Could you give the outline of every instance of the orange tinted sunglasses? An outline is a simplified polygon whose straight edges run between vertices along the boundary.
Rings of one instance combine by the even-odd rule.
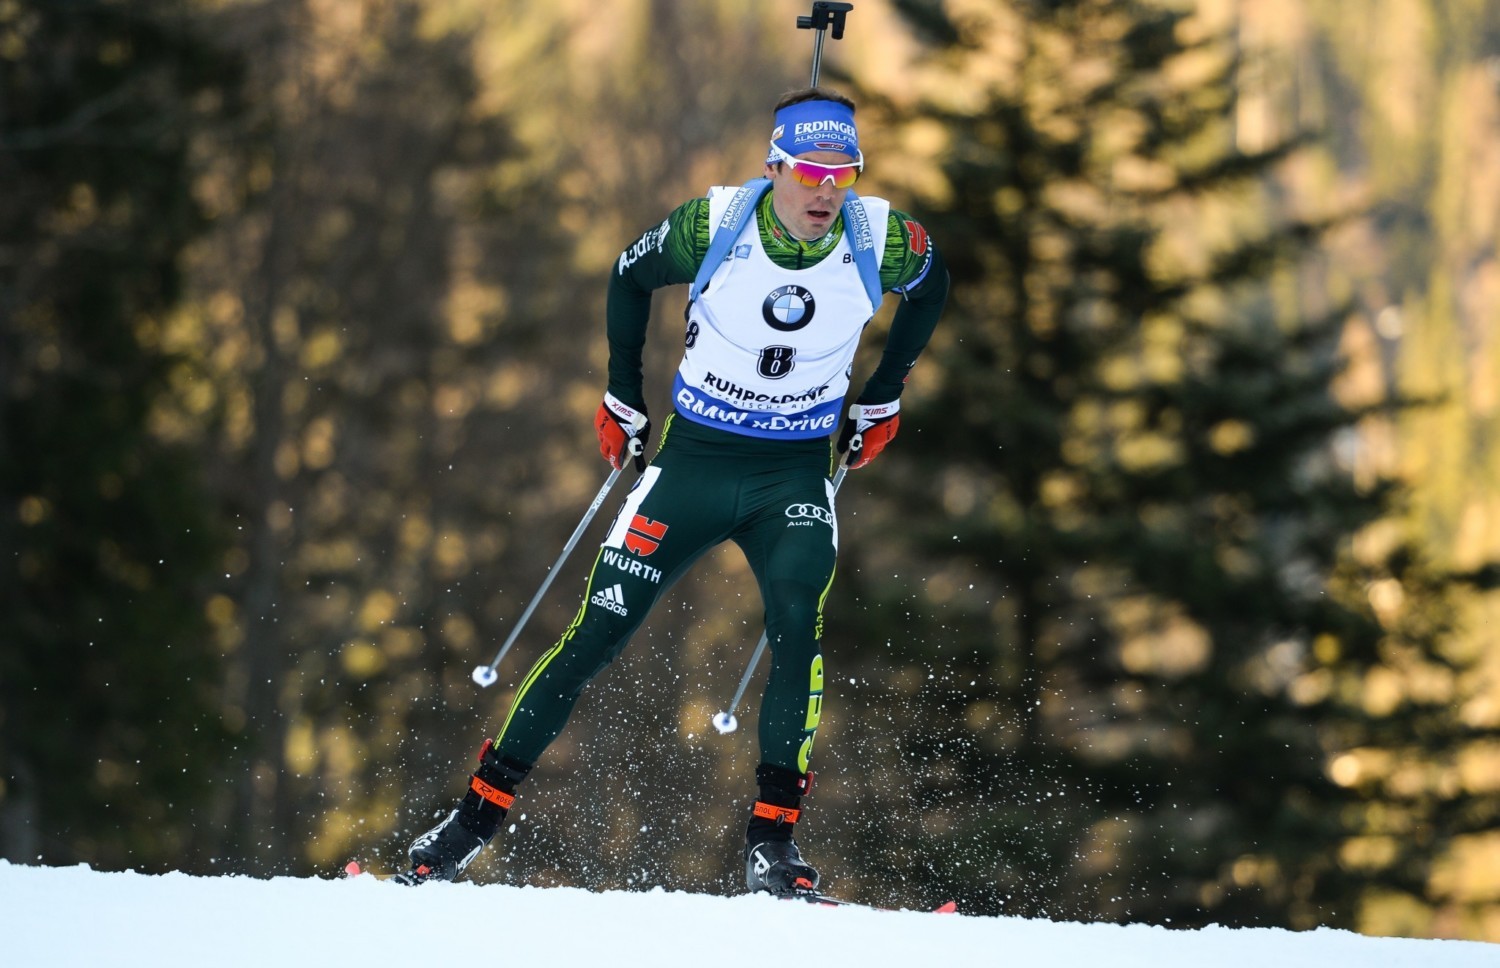
[[[854,185],[861,173],[864,164],[862,151],[853,163],[837,165],[825,164],[794,158],[773,142],[770,147],[774,156],[781,162],[787,165],[793,179],[806,187],[816,188],[831,181],[835,189],[846,189]]]

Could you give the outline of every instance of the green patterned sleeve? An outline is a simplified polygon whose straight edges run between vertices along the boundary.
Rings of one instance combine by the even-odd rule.
[[[945,307],[949,284],[949,277],[941,256],[922,225],[910,215],[892,209],[888,220],[886,247],[881,269],[882,287],[903,297],[893,318],[881,360],[860,393],[858,402],[868,404],[888,403],[899,398],[910,371],[928,342]]]
[[[910,214],[892,209],[888,215],[885,251],[881,266],[881,280],[884,291],[902,293],[908,288],[920,283],[930,270],[933,248],[926,229]]]
[[[606,302],[606,329],[609,348],[608,391],[628,405],[638,409],[644,408],[642,381],[642,355],[650,317],[652,292],[667,285],[692,283],[707,250],[709,237],[709,204],[706,198],[696,198],[678,207],[659,224],[647,230],[619,255],[611,275]]]

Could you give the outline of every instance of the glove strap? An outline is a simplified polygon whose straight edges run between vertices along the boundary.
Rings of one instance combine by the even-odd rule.
[[[863,432],[878,423],[889,419],[897,414],[900,409],[900,398],[887,403],[879,404],[855,404],[853,409],[857,408],[857,414],[850,414],[856,418],[858,432]]]
[[[606,392],[603,399],[604,406],[624,428],[629,436],[634,436],[644,424],[645,418],[640,412],[626,404],[611,393]]]

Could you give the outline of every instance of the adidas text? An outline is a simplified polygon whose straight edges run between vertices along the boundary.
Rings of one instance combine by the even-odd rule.
[[[629,614],[623,600],[623,592],[621,584],[615,584],[614,586],[598,590],[590,599],[591,604],[604,608],[623,617]]]

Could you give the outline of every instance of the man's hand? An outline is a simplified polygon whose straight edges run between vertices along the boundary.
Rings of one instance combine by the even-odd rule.
[[[644,409],[637,410],[627,405],[607,391],[595,418],[596,431],[600,442],[601,453],[614,469],[622,469],[627,455],[633,456],[636,472],[643,472],[645,468],[644,445],[650,430],[650,422]]]
[[[837,444],[838,453],[848,453],[845,462],[850,469],[861,468],[873,460],[896,435],[899,424],[899,399],[883,404],[852,404],[842,428]]]

